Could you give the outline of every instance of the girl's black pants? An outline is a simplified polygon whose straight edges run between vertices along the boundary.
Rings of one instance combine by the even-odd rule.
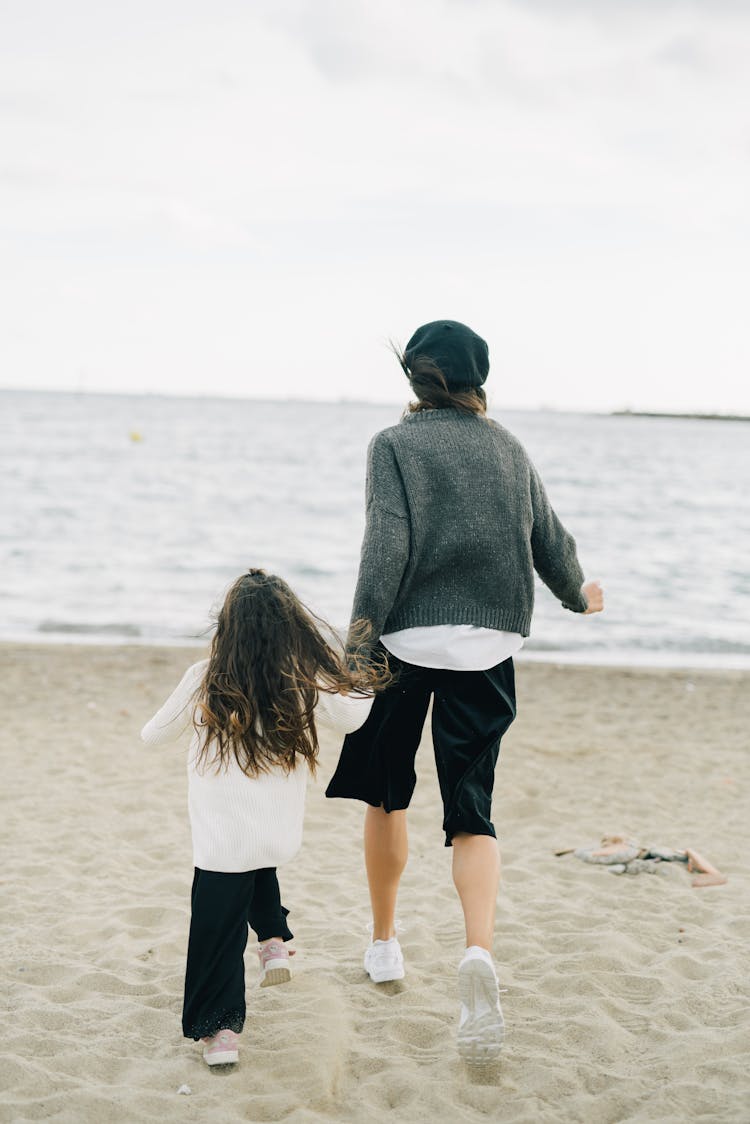
[[[184,1036],[195,1040],[212,1036],[222,1029],[230,1029],[239,1033],[243,1028],[246,1012],[243,956],[247,941],[249,924],[260,942],[275,936],[289,941],[293,936],[286,923],[287,910],[281,904],[276,868],[267,868],[240,873],[220,873],[195,868],[191,896],[192,913],[188,947],[182,1024]]]

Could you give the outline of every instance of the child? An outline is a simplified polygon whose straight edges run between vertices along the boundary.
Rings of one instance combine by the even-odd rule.
[[[566,608],[583,615],[601,611],[604,597],[597,582],[585,582],[573,540],[553,511],[540,478],[517,438],[486,416],[485,380],[489,370],[488,344],[467,326],[455,321],[435,321],[418,328],[399,358],[416,399],[400,422],[374,436],[368,454],[367,513],[353,617],[370,623],[366,642],[351,634],[350,649],[366,654],[369,648],[385,648],[398,679],[376,699],[365,725],[346,739],[326,795],[366,801],[365,860],[373,913],[373,939],[365,954],[364,967],[375,984],[404,977],[405,967],[394,925],[397,894],[408,851],[406,814],[415,784],[414,760],[431,699],[433,741],[444,814],[445,843],[453,848],[453,877],[465,917],[466,949],[458,970],[460,1055],[469,1062],[488,1062],[499,1055],[504,1028],[492,951],[500,862],[490,808],[500,741],[516,714],[513,659],[529,632],[533,606],[535,570]]]
[[[193,730],[188,759],[188,793],[195,868],[191,896],[192,913],[187,958],[183,1014],[183,1035],[204,1042],[203,1058],[210,1065],[235,1063],[246,1012],[243,957],[250,925],[258,936],[263,987],[290,979],[288,942],[292,937],[281,901],[276,867],[291,860],[300,848],[307,773],[315,770],[318,751],[317,722],[344,733],[356,730],[366,719],[373,699],[363,694],[389,681],[386,665],[345,663],[319,631],[321,623],[307,611],[282,579],[253,568],[233,583],[221,608],[209,656],[188,669],[177,688],[143,729],[140,737],[150,745],[172,741]]]

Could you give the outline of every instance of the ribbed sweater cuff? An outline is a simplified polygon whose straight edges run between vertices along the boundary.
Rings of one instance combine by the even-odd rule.
[[[443,625],[468,625],[518,633],[525,637],[530,634],[531,612],[523,613],[513,609],[477,607],[447,608],[439,606],[395,611],[387,619],[382,632],[388,633],[416,627]]]

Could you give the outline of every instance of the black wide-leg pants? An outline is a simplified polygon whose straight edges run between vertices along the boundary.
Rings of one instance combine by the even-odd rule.
[[[387,688],[376,695],[366,723],[345,738],[336,770],[326,790],[326,796],[358,799],[389,812],[408,808],[416,783],[415,760],[431,698],[432,702],[432,737],[438,778],[444,807],[443,825],[447,847],[457,833],[497,836],[491,817],[492,796],[500,743],[516,715],[515,678],[512,657],[487,670],[467,671],[428,668],[407,663],[390,654],[388,663],[397,676]]]
[[[220,1029],[230,1029],[238,1033],[242,1030],[246,1013],[244,967],[243,957],[247,941],[249,924],[261,942],[275,936],[289,941],[293,936],[286,922],[288,911],[281,904],[279,886],[275,867],[239,873],[221,873],[195,868],[191,896],[192,912],[187,957],[182,1025],[184,1036],[195,1040],[215,1035]]]

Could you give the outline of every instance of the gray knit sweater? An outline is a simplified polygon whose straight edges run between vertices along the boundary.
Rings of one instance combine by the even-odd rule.
[[[352,617],[371,621],[370,643],[375,643],[381,634],[411,627],[447,624],[470,624],[529,635],[534,599],[534,570],[568,610],[583,612],[588,605],[580,590],[584,577],[577,558],[575,542],[554,513],[539,476],[519,441],[508,430],[483,416],[467,415],[452,409],[434,409],[407,415],[400,423],[376,434],[369,445],[366,491],[366,523]]]

